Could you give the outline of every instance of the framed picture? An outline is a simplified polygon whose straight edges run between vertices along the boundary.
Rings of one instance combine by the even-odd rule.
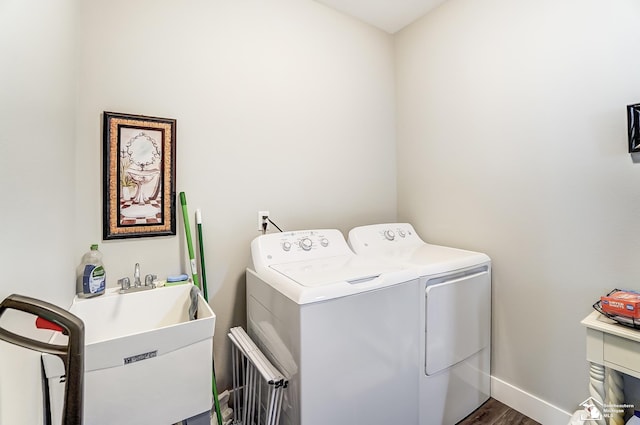
[[[103,116],[103,240],[112,239],[176,235],[175,192],[176,120],[172,119],[110,112],[104,111]]]
[[[629,153],[636,153],[640,152],[640,104],[627,105],[628,139]]]

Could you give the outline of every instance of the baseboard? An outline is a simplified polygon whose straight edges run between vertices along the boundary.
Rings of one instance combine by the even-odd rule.
[[[518,411],[543,425],[567,425],[571,418],[572,413],[567,412],[500,379],[493,376],[491,378],[491,396],[495,399]]]

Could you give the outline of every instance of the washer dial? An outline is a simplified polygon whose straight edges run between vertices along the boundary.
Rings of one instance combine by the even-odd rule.
[[[303,250],[307,251],[311,250],[313,244],[310,238],[306,237],[302,239],[301,239],[299,243],[299,245]]]

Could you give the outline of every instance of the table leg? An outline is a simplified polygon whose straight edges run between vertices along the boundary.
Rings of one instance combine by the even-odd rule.
[[[624,404],[624,385],[622,375],[617,371],[610,368],[606,368],[606,401],[609,406],[618,406]],[[623,409],[614,408],[613,408],[614,411],[609,419],[609,425],[624,425],[624,412],[616,412]]]
[[[596,363],[590,363],[589,382],[589,392],[591,397],[597,402],[598,406],[603,406],[605,399],[605,370],[604,366]],[[602,425],[606,425],[606,420],[603,418],[596,421],[591,421],[592,424]]]

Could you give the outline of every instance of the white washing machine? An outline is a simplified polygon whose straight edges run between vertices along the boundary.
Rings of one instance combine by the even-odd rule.
[[[490,397],[491,284],[491,259],[485,254],[424,243],[409,223],[364,226],[352,229],[349,233],[349,244],[358,255],[374,258],[414,267],[420,276],[420,336],[421,356],[419,376],[419,425],[453,425],[470,414]]]
[[[253,266],[247,269],[247,313],[248,333],[264,353],[290,381],[283,403],[281,425],[366,425],[418,424],[419,379],[415,372],[419,365],[420,312],[415,302],[421,290],[416,270],[356,256],[350,249],[339,230],[306,230],[258,236],[251,244]]]

